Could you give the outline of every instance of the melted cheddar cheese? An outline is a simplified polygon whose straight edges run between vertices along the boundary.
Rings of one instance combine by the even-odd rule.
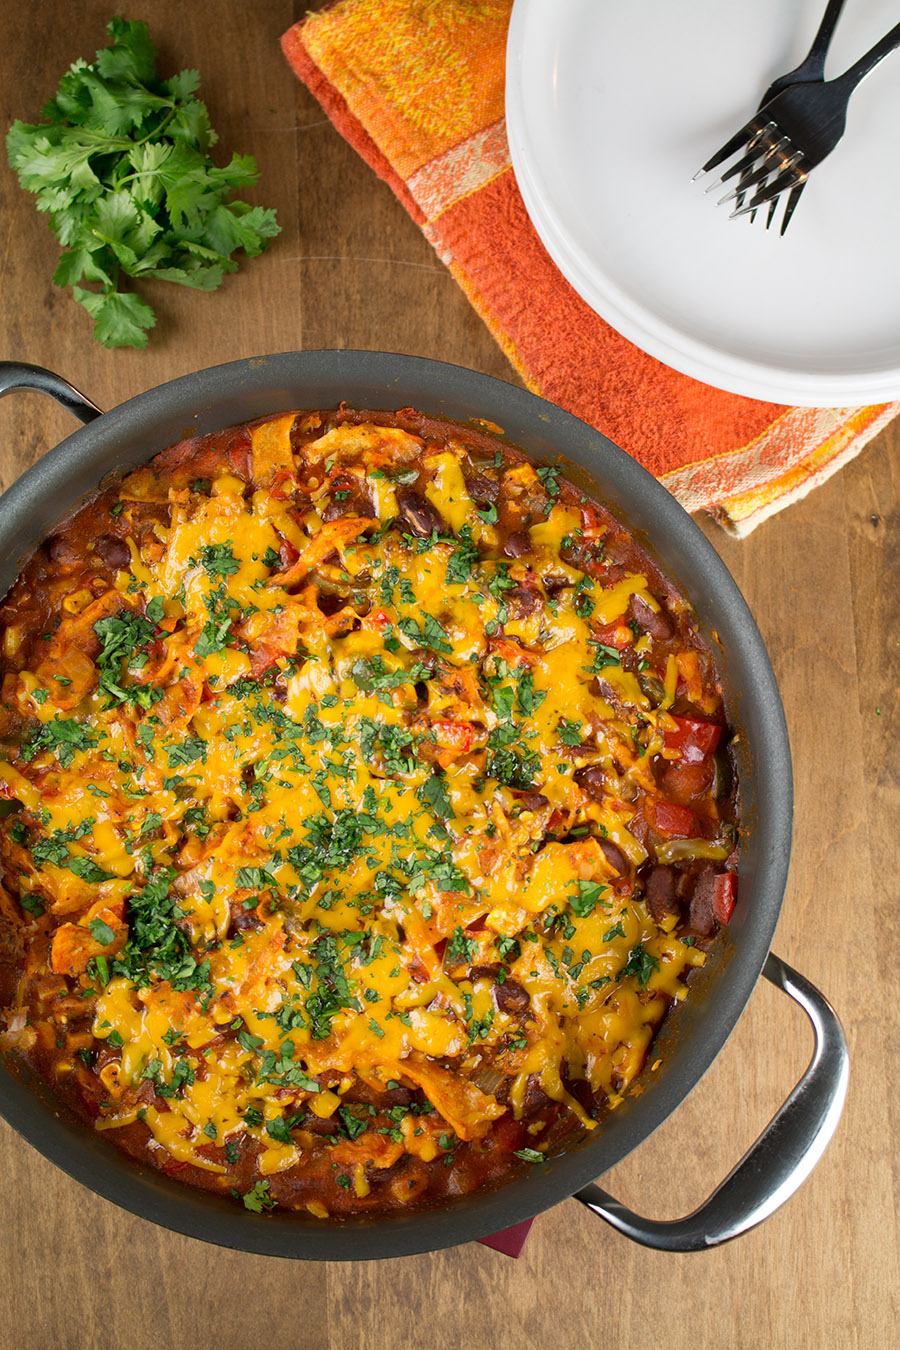
[[[396,427],[290,413],[251,426],[244,435],[245,467],[187,444],[180,458],[138,470],[112,496],[113,564],[88,566],[97,520],[82,534],[85,564],[43,582],[53,621],[27,640],[8,623],[3,701],[10,727],[0,793],[20,807],[2,826],[5,899],[29,934],[12,1040],[39,1056],[63,1045],[53,1070],[94,1081],[97,1129],[143,1128],[148,1154],[228,1180],[238,1155],[252,1158],[251,1207],[267,1204],[314,1158],[327,1160],[355,1205],[369,1204],[373,1181],[406,1154],[427,1167],[451,1161],[461,1143],[482,1150],[503,1117],[528,1129],[519,1158],[540,1160],[554,1111],[590,1129],[631,1085],[670,1003],[686,996],[686,974],[706,958],[683,906],[649,904],[645,875],[671,845],[672,831],[652,827],[659,802],[694,816],[693,834],[676,831],[683,875],[733,852],[730,818],[709,786],[671,802],[664,775],[677,761],[678,697],[715,725],[722,712],[710,662],[677,604],[664,642],[643,631],[634,616],[660,614],[659,581],[647,566],[603,564],[603,542],[572,489],[499,452],[485,469],[455,437],[441,443]],[[303,1202],[314,1214],[330,1211],[326,1192]]]

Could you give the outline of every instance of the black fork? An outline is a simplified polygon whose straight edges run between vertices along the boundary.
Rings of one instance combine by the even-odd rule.
[[[768,226],[783,193],[787,204],[780,231],[783,235],[812,169],[830,154],[845,133],[847,104],[858,83],[886,56],[900,44],[899,23],[845,72],[834,80],[808,79],[786,84],[772,99],[768,96],[756,114],[707,161],[695,177],[713,170],[743,148],[745,154],[721,175],[719,182],[723,184],[737,177],[737,185],[717,203],[736,202],[731,218],[754,213],[761,206],[769,203]],[[820,28],[820,35],[833,9],[840,9],[838,0],[832,0]],[[824,59],[830,32],[820,53],[816,52],[816,43],[810,54]],[[832,14],[831,32],[838,17]],[[749,201],[745,200],[751,189],[755,189]]]

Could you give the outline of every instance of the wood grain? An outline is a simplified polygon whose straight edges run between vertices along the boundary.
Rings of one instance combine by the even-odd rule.
[[[403,1260],[318,1267],[237,1254],[174,1235],[117,1210],[64,1176],[0,1122],[0,1244],[7,1315],[0,1324],[0,1347],[243,1348],[261,1339],[331,1350],[435,1350],[524,1345],[564,1350],[602,1342],[617,1347],[889,1347],[899,1343],[900,1006],[896,986],[900,787],[900,425],[894,424],[835,479],[740,543],[704,527],[741,585],[769,646],[787,710],[795,763],[796,817],[792,871],[775,949],[828,993],[845,1023],[853,1054],[850,1098],[836,1140],[802,1191],[761,1228],[717,1252],[681,1257],[649,1253],[626,1242],[571,1200],[540,1217],[519,1262],[475,1245]],[[254,153],[262,174],[253,199],[277,208],[283,232],[272,248],[209,296],[158,285],[145,291],[160,317],[146,352],[104,351],[91,342],[88,316],[50,284],[57,247],[5,165],[0,172],[0,276],[3,298],[0,356],[50,365],[105,407],[195,368],[251,354],[316,347],[389,349],[445,359],[516,382],[516,376],[451,278],[391,194],[339,137],[281,59],[277,38],[306,7],[286,0],[147,0],[140,12],[150,23],[166,72],[196,65],[223,151]],[[604,1179],[608,1189],[649,1214],[671,1217],[698,1204],[776,1109],[809,1058],[809,1036],[798,1013],[767,986],[760,986],[732,1038],[697,1090],[653,1137]],[[5,7],[0,82],[3,121],[34,118],[70,61],[102,45],[108,4],[12,1]],[[0,486],[5,486],[74,427],[67,415],[35,394],[0,402]]]

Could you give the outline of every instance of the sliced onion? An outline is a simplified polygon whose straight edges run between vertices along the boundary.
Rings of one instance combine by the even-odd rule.
[[[656,845],[655,851],[658,861],[665,864],[693,860],[724,861],[732,854],[733,842],[729,839],[712,840],[675,838]]]
[[[487,1094],[492,1095],[503,1081],[505,1076],[502,1072],[494,1067],[488,1067],[473,1075],[471,1081],[482,1091]]]

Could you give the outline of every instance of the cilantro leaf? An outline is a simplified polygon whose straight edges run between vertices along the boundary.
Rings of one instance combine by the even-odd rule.
[[[618,973],[617,978],[621,979],[629,975],[635,975],[641,988],[646,987],[650,978],[654,971],[659,969],[660,963],[659,958],[646,951],[642,943],[638,943],[631,951],[627,962]]]
[[[287,1121],[282,1116],[278,1116],[266,1122],[266,1131],[270,1138],[279,1143],[290,1145],[293,1141]]]
[[[256,1213],[260,1213],[264,1210],[269,1210],[275,1207],[276,1202],[270,1193],[270,1184],[267,1178],[256,1182],[250,1191],[243,1194],[243,1204],[249,1210]]]
[[[89,926],[92,935],[97,942],[104,946],[110,945],[115,939],[115,934],[113,929],[101,919],[97,918],[90,921]]]
[[[202,546],[200,550],[200,561],[208,576],[212,578],[236,574],[240,567],[240,560],[234,557],[230,540],[222,543]]]
[[[43,724],[35,736],[21,746],[19,753],[22,759],[29,763],[42,749],[55,753],[62,768],[70,767],[76,751],[85,751],[98,745],[98,737],[92,733],[90,727],[73,719],[63,719],[57,713],[51,721]]]
[[[478,949],[478,939],[467,937],[465,931],[461,926],[457,926],[447,944],[444,956],[444,964],[447,969],[459,965],[470,964]]]
[[[198,761],[206,762],[207,748],[206,742],[201,737],[193,736],[186,739],[181,743],[166,750],[169,768],[185,767]]]
[[[522,753],[507,747],[489,750],[486,765],[486,775],[516,790],[527,791],[532,789],[541,767],[540,756],[528,750]]]
[[[603,898],[609,888],[601,883],[578,880],[578,894],[569,897],[569,904],[576,916],[581,918],[588,917],[593,911],[597,903],[603,903]]]
[[[561,742],[568,746],[576,746],[582,743],[584,736],[583,728],[580,722],[570,721],[564,717],[561,717],[557,729]]]
[[[342,1130],[351,1141],[367,1130],[367,1122],[354,1115],[349,1108],[342,1106],[337,1109]]]
[[[148,649],[157,634],[155,624],[165,615],[160,601],[155,597],[147,606],[146,617],[126,611],[118,615],[110,615],[96,621],[93,628],[103,647],[95,660],[100,674],[99,687],[107,699],[107,706],[127,701],[145,693],[148,702],[152,700],[151,687],[122,688],[122,665],[127,661],[127,667],[138,669],[146,662]]]
[[[480,563],[481,553],[473,541],[471,527],[465,523],[460,530],[456,546],[448,561],[446,580],[447,584],[465,584],[470,578],[473,565]]]
[[[114,879],[114,874],[105,871],[89,858],[83,857],[71,857],[66,865],[75,875],[92,884],[99,884],[105,881]]]
[[[269,888],[277,889],[277,883],[274,877],[265,868],[258,866],[240,866],[236,874],[236,883],[239,887],[254,890],[259,890]]]
[[[446,632],[436,618],[426,613],[423,617],[423,623],[421,628],[413,617],[404,617],[398,622],[397,627],[415,646],[429,649],[436,652],[450,654],[453,649]]]
[[[439,819],[451,819],[454,813],[449,794],[443,777],[435,773],[416,789],[416,795]]]

